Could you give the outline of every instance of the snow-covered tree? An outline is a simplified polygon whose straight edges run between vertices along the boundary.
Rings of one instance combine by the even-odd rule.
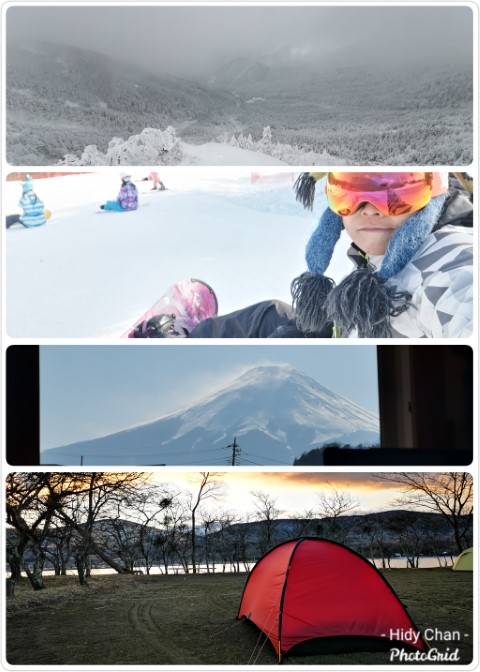
[[[126,140],[120,137],[114,137],[110,140],[106,154],[99,151],[96,145],[87,145],[79,158],[72,154],[66,155],[61,163],[66,165],[175,165],[181,162],[183,155],[181,141],[177,138],[175,129],[170,125],[163,131],[152,128],[146,128],[139,134],[131,136]]]
[[[268,124],[268,126],[264,127],[261,142],[260,140],[259,145],[264,151],[270,149],[272,146],[273,141],[272,138],[272,133],[271,128]]]

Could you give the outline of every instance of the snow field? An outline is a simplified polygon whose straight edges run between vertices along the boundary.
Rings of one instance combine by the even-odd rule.
[[[271,173],[256,179],[248,169],[206,169],[177,167],[164,169],[159,173],[168,190],[164,192],[150,192],[152,183],[140,180],[149,174],[149,169],[133,169],[132,174],[139,190],[140,207],[137,211],[121,213],[100,211],[99,204],[116,197],[120,186],[119,171],[88,173],[34,180],[34,190],[53,214],[45,226],[33,229],[16,226],[4,232],[6,272],[6,326],[9,337],[118,338],[175,282],[184,277],[197,277],[209,283],[217,293],[220,313],[224,314],[255,302],[272,298],[290,301],[290,280],[305,270],[304,249],[324,204],[322,196],[318,196],[314,213],[305,210],[294,199],[292,172]],[[19,212],[20,182],[13,181],[4,183],[4,214]],[[345,267],[342,259],[337,270]]]

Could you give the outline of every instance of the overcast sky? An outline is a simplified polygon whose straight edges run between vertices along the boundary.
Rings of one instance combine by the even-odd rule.
[[[352,62],[358,65],[416,62],[423,66],[448,62],[472,64],[473,24],[472,9],[465,7],[327,7],[230,6],[150,7],[117,6],[107,7],[50,6],[10,7],[7,12],[7,41],[28,45],[33,38],[83,47],[150,69],[184,76],[201,74],[236,56],[260,56],[285,47],[294,50],[296,57],[327,66]]]
[[[40,347],[41,448],[46,449],[80,440],[102,436],[157,418],[183,407],[212,393],[250,368],[263,363],[290,364],[327,387],[369,410],[378,413],[376,346],[350,345],[341,346],[319,345],[222,345],[214,344],[190,345],[190,344],[143,344],[139,346],[44,346]]]

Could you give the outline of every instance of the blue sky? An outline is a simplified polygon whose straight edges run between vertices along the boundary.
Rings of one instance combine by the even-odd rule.
[[[186,341],[157,342],[116,346],[40,346],[41,420],[41,450],[107,434],[160,417],[200,399],[253,366],[268,363],[288,363],[327,387],[369,410],[378,413],[376,348],[369,345],[312,344],[284,345],[277,341],[267,345],[252,343],[241,345],[226,342],[199,345]]]

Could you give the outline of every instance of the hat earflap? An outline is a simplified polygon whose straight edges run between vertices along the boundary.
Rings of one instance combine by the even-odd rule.
[[[438,219],[446,201],[448,194],[442,194],[431,199],[429,203],[422,209],[416,212],[395,231],[390,239],[381,267],[378,272],[378,276],[386,281],[400,272],[415,255],[433,229],[435,224]]]
[[[318,225],[307,244],[306,257],[308,271],[293,280],[291,286],[292,300],[297,326],[301,331],[309,336],[319,336],[324,333],[329,321],[325,310],[326,300],[335,285],[334,280],[323,275],[329,264],[336,244],[341,234],[342,228],[342,219],[327,207],[322,215]]]
[[[385,281],[379,277],[378,273],[372,273],[368,268],[361,268],[354,271],[332,290],[326,298],[324,308],[327,321],[333,322],[340,332],[347,334],[356,329],[360,338],[383,338],[391,337],[390,317],[404,312],[410,305],[411,295],[407,292],[399,292],[388,286]]]
[[[327,334],[326,332],[329,322],[327,313],[325,308],[327,299],[335,284],[332,279],[317,273],[306,272],[294,279],[291,285],[292,303],[295,314],[295,321],[299,330],[309,337],[331,337],[331,328]]]
[[[340,237],[343,227],[342,218],[334,213],[328,206],[320,219],[317,227],[311,236],[307,244],[305,255],[308,270],[313,273],[324,274],[330,263],[336,244]]]

